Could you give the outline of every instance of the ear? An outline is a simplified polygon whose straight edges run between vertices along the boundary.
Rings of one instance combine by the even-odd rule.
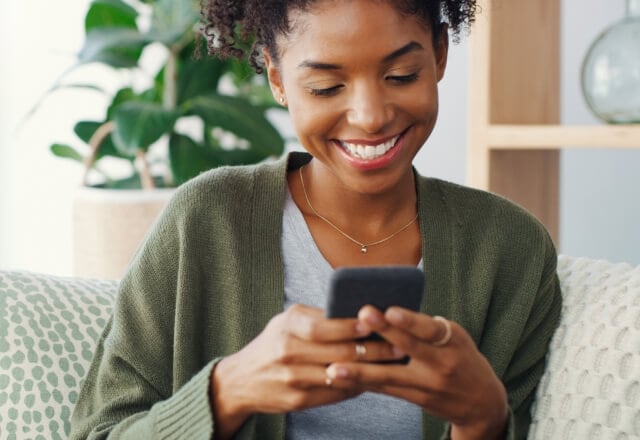
[[[278,67],[272,58],[268,50],[265,48],[263,51],[263,55],[270,88],[273,96],[275,100],[283,105],[286,103],[286,96],[284,88],[280,71]]]
[[[448,56],[449,41],[448,28],[448,23],[441,23],[440,26],[439,38],[435,45],[434,44],[436,58],[436,62],[437,78],[439,82],[443,78],[446,68]]]

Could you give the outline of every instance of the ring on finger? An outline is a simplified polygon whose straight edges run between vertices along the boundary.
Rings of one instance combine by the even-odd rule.
[[[355,346],[356,359],[362,359],[366,356],[367,352],[366,346],[362,343],[356,343]]]
[[[452,327],[450,321],[445,318],[441,316],[434,316],[433,319],[439,321],[443,323],[445,328],[445,334],[438,340],[431,343],[434,347],[441,347],[447,344],[451,340],[452,334]]]

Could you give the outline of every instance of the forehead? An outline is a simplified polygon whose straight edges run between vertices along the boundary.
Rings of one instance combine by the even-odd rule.
[[[391,1],[383,0],[318,0],[303,9],[295,9],[289,12],[290,33],[277,36],[276,41],[278,52],[281,56],[292,53],[305,55],[310,58],[332,54],[341,54],[351,56],[365,52],[369,49],[384,50],[385,46],[390,52],[405,45],[410,41],[417,41],[424,46],[431,43],[431,30],[421,17],[402,13]]]

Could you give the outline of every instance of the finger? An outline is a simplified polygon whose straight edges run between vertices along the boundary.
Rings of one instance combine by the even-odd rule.
[[[347,378],[333,376],[328,373],[326,367],[313,365],[296,365],[292,366],[282,367],[276,370],[272,379],[288,388],[302,390],[317,389],[315,388],[326,389],[340,389],[342,390],[353,389],[356,384],[354,380]]]
[[[410,354],[419,348],[428,351],[424,354],[433,354],[424,343],[433,347],[442,347],[449,344],[457,331],[453,322],[441,317],[434,317],[399,307],[391,307],[384,314],[371,306],[365,306],[360,310],[358,317],[366,328],[376,332],[387,341]]]
[[[278,392],[274,392],[272,403],[275,412],[303,410],[311,407],[338,402],[356,396],[362,392],[362,387],[348,380],[334,379],[327,376],[325,368],[317,366],[296,366],[276,370],[271,380],[277,383]]]
[[[387,364],[383,365],[368,363],[341,363],[337,362],[332,364],[327,367],[326,372],[327,377],[339,380],[353,383],[357,383],[368,389],[380,388],[386,386],[390,386],[403,387],[407,386],[416,387],[416,381],[414,376],[407,374],[407,368],[402,365],[391,365]]]
[[[397,386],[381,385],[377,386],[365,387],[366,391],[378,393],[402,399],[415,404],[428,411],[435,416],[442,416],[446,414],[449,406],[448,401],[442,393],[431,391],[426,391],[408,386]]]
[[[402,351],[411,356],[429,357],[434,355],[430,346],[416,336],[401,328],[389,324],[382,313],[373,307],[367,306],[360,310],[358,317],[366,327],[374,331],[398,350]]]
[[[350,382],[349,380],[340,380],[327,376],[326,368],[318,365],[297,365],[293,366],[283,366],[276,370],[272,379],[273,380],[289,388],[303,389],[318,388],[333,386],[333,382],[336,381],[336,387],[341,388],[338,385]]]
[[[394,347],[385,341],[354,341],[330,343],[323,343],[311,342],[295,338],[291,338],[283,352],[288,354],[281,356],[280,360],[286,363],[292,362],[297,363],[313,363],[325,365],[334,362],[370,362],[400,359],[405,356],[404,352]]]
[[[370,305],[365,305],[359,310],[357,318],[364,328],[373,332],[377,332],[383,330],[387,328],[389,324],[386,319],[383,313],[378,309]]]
[[[388,328],[390,324],[396,327],[404,330],[427,342],[435,342],[443,340],[447,333],[447,329],[442,321],[444,318],[437,319],[431,316],[399,307],[391,307],[384,313],[369,305],[367,305],[360,310],[358,316],[359,320],[371,331],[380,332]]]
[[[431,316],[398,307],[390,307],[384,314],[386,321],[396,327],[404,329],[424,341],[436,346],[441,346],[449,342],[453,335],[454,327],[452,322],[438,316]]]
[[[320,342],[346,341],[360,338],[369,335],[370,331],[366,328],[362,326],[357,318],[329,319],[325,318],[321,309],[314,308],[298,304],[290,307],[284,314],[285,325],[288,331],[297,337],[304,340]]]
[[[289,411],[303,410],[304,409],[335,403],[355,397],[363,392],[360,388],[348,387],[341,388],[334,384],[335,385],[328,386],[324,385],[320,387],[304,391],[298,395],[298,402],[293,402]]]

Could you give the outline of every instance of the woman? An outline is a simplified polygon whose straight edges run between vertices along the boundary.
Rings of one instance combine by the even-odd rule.
[[[496,196],[415,174],[411,162],[432,131],[438,110],[437,84],[445,72],[449,30],[456,34],[474,18],[475,1],[349,0],[231,1],[211,0],[205,11],[211,49],[221,55],[242,55],[235,45],[237,28],[258,39],[251,60],[266,69],[275,98],[288,108],[299,140],[309,154],[296,153],[278,161],[251,167],[226,168],[210,172],[181,187],[123,278],[113,317],[103,336],[74,413],[72,438],[188,438],[418,438],[491,439],[527,437],[530,405],[543,369],[548,342],[559,319],[561,298],[555,270],[556,253],[545,229],[523,210]],[[422,314],[395,307],[383,313],[368,305],[354,319],[326,320],[323,313],[327,281],[334,267],[390,264],[417,265],[424,269],[426,282]],[[383,342],[354,342],[374,331],[383,337]],[[372,363],[409,356],[408,365]]]

